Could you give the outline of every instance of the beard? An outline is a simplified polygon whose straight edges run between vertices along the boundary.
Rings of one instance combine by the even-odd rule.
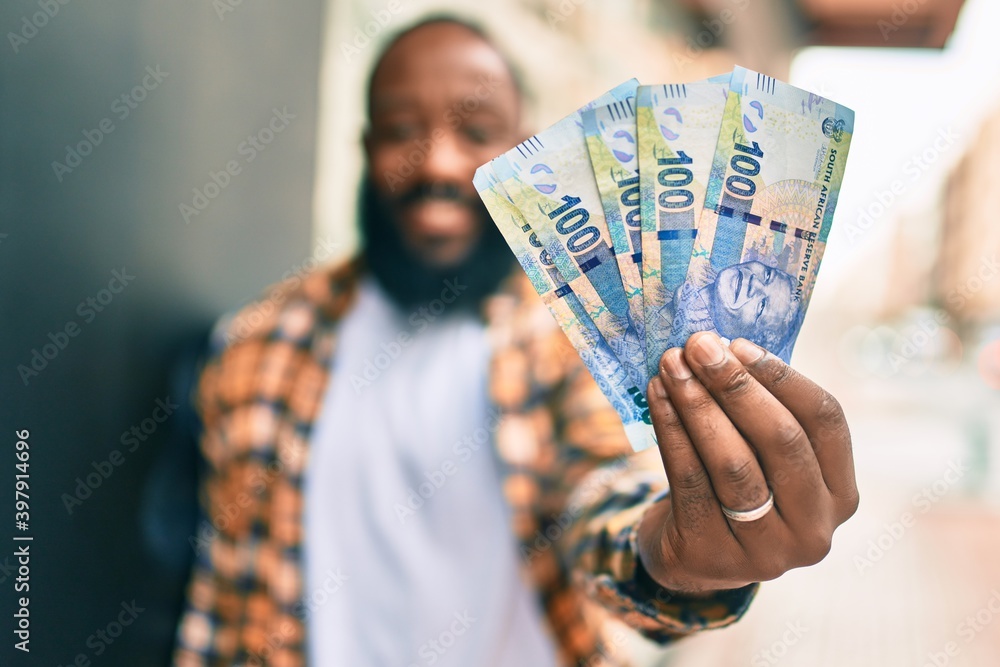
[[[380,285],[396,304],[405,309],[413,309],[440,297],[446,280],[460,283],[464,288],[449,309],[458,312],[478,312],[484,300],[498,291],[500,284],[514,269],[514,258],[481,201],[468,199],[454,186],[435,186],[425,183],[416,183],[397,197],[389,198],[379,192],[367,174],[362,181],[359,206],[360,226],[362,234],[362,254],[368,267]],[[472,208],[481,231],[473,247],[463,260],[446,267],[430,265],[407,246],[400,230],[399,207],[426,200],[443,200],[465,204]]]

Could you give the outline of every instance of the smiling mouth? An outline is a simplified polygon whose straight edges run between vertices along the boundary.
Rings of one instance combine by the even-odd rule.
[[[739,299],[741,290],[743,283],[743,274],[742,270],[737,270],[736,285],[734,290],[733,305],[735,306]]]

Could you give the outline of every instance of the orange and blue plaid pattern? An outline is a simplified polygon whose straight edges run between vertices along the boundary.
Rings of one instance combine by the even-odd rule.
[[[563,665],[629,665],[618,636],[610,637],[603,622],[613,615],[660,644],[702,629],[725,626],[743,615],[757,585],[709,598],[680,598],[659,587],[638,566],[635,534],[644,510],[665,492],[666,479],[655,453],[632,454],[619,419],[521,272],[516,272],[482,309],[494,350],[489,379],[489,395],[500,415],[493,440],[503,469],[502,491],[512,510],[512,528],[519,542],[524,574],[537,590]],[[225,345],[206,362],[195,398],[205,426],[202,447],[209,471],[200,493],[205,519],[192,541],[196,554],[173,660],[180,667],[211,665],[265,665],[301,667],[306,663],[304,635],[310,609],[302,581],[302,478],[309,459],[309,435],[322,403],[340,320],[352,305],[363,268],[357,261],[290,280],[268,293],[267,299],[245,308],[226,324]]]

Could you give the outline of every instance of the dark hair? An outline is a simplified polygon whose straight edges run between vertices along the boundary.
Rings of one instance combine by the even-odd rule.
[[[529,96],[520,71],[507,55],[496,43],[486,30],[476,22],[448,13],[434,13],[423,17],[416,22],[396,32],[381,48],[370,73],[367,85],[366,98],[366,116],[371,119],[372,103],[372,83],[387,53],[402,39],[413,32],[428,26],[442,24],[457,26],[470,32],[484,42],[498,53],[508,69],[517,93],[522,100],[527,100]]]

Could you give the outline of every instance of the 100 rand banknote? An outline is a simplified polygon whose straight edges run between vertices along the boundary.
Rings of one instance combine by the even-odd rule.
[[[585,110],[582,115],[590,163],[600,195],[605,217],[633,321],[640,339],[645,340],[641,267],[642,257],[637,140],[634,96],[614,103]]]
[[[583,129],[582,110],[633,97],[638,83],[633,79],[622,84],[493,160],[493,169],[508,194],[542,242],[562,276],[577,295],[601,334],[615,353],[635,385],[645,391],[647,377],[644,344],[637,322],[633,320],[604,213],[600,195],[591,168]]]
[[[640,86],[637,92],[636,122],[637,126],[641,232],[643,253],[642,273],[647,371],[651,376],[657,372],[660,358],[670,345],[674,294],[686,276],[699,218],[702,211],[729,86],[730,74],[692,83]]]
[[[681,345],[694,331],[713,330],[726,338],[745,337],[788,361],[812,292],[834,216],[854,128],[854,112],[841,105],[762,74],[738,67],[733,73],[703,211],[686,279],[676,292],[670,345]]]
[[[510,199],[489,163],[476,170],[474,184],[487,209],[527,275],[532,285],[576,350],[590,373],[621,419],[627,436],[634,450],[639,451],[655,444],[649,413],[644,394],[632,381],[586,311],[578,296],[562,277],[548,253],[523,215]]]

